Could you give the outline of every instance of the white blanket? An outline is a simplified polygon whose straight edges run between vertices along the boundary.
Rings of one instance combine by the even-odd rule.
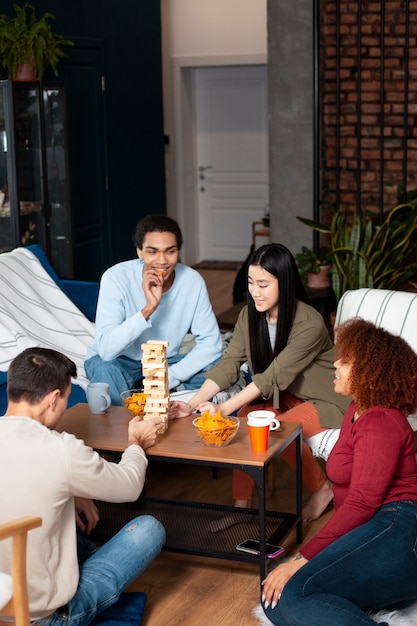
[[[8,253],[0,254],[0,370],[7,371],[10,363],[14,357],[28,347],[36,346],[55,349],[63,353],[73,360],[77,366],[78,378],[73,381],[85,389],[87,384],[84,368],[87,347],[94,339],[94,326],[63,292],[45,271],[35,255],[25,248],[18,248]]]

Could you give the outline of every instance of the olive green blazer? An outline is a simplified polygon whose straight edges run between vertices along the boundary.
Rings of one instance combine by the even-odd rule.
[[[335,357],[334,348],[321,314],[312,307],[302,302],[298,302],[294,322],[286,346],[263,373],[253,375],[253,381],[260,391],[261,397],[265,400],[270,400],[274,407],[279,409],[279,392],[287,390],[300,399],[311,402],[316,406],[322,427],[339,428],[346,410],[351,400],[334,392],[334,364]],[[247,361],[252,372],[249,336],[247,305],[242,310],[236,323],[231,341],[221,360],[206,373],[206,378],[213,380],[222,390],[226,389],[238,379],[241,365]]]

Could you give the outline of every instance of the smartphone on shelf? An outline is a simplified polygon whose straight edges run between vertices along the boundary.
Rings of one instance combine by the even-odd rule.
[[[247,539],[236,546],[237,550],[258,556],[260,555],[260,542],[252,539]],[[278,545],[266,543],[265,547],[266,551],[266,557],[271,559],[276,557],[283,552],[284,552],[284,548]]]

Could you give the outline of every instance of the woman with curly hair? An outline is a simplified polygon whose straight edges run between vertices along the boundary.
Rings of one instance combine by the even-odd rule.
[[[172,402],[169,409],[170,417],[183,417],[195,411],[220,410],[224,416],[237,412],[240,418],[255,408],[267,408],[282,416],[282,420],[302,423],[303,439],[339,429],[349,402],[335,393],[333,386],[334,347],[321,314],[310,305],[293,256],[283,244],[272,243],[260,247],[250,256],[248,268],[248,302],[239,315],[230,344],[219,362],[206,372],[204,385],[188,402]],[[303,520],[308,521],[318,518],[333,499],[331,485],[317,460],[305,442],[302,453],[303,478],[311,495],[303,510]],[[254,483],[249,475],[239,470],[234,470],[232,491],[236,507],[250,508]],[[226,389],[237,380],[241,366],[246,362],[250,364],[251,380],[241,391],[219,404],[209,402],[218,392]],[[219,531],[242,520],[242,516],[231,515],[212,522],[210,530]],[[290,447],[280,456],[295,467],[294,447]]]
[[[267,617],[276,625],[319,624],[323,626],[350,626],[376,624],[367,613],[385,609],[402,609],[417,601],[417,544],[417,467],[414,446],[414,434],[406,418],[417,410],[417,355],[404,340],[369,322],[357,318],[349,320],[336,329],[335,392],[354,398],[343,421],[339,438],[330,454],[327,464],[328,475],[333,484],[335,512],[323,528],[295,555],[270,572],[263,584],[262,600]]]

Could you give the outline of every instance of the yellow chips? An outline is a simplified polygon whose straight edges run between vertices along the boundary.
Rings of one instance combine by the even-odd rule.
[[[131,414],[135,416],[144,416],[144,411],[147,393],[136,392],[131,395],[123,400],[126,407]]]
[[[205,411],[200,417],[195,419],[193,422],[201,439],[208,445],[215,446],[219,446],[226,445],[236,434],[239,424],[239,420],[235,418],[226,418],[221,415],[220,410],[213,414],[209,411]]]

